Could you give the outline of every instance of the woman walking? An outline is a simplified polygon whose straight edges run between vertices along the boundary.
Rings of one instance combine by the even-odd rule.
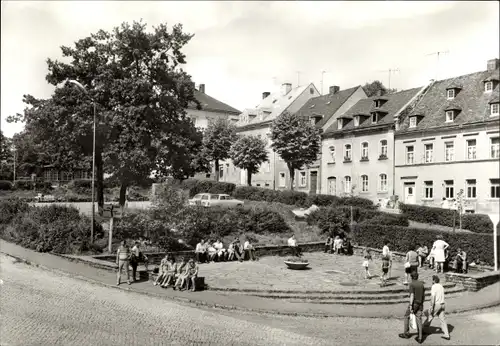
[[[434,243],[431,251],[433,252],[434,256],[436,271],[438,274],[440,270],[442,274],[443,272],[444,274],[444,264],[446,259],[445,252],[449,247],[449,244],[444,241],[442,236],[438,234],[437,239]]]

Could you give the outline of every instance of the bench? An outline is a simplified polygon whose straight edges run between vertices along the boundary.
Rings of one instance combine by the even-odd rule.
[[[199,276],[197,278],[196,276],[195,282],[197,289],[197,291],[204,290],[206,287],[205,281],[205,277]],[[149,280],[153,282],[158,278],[159,274],[157,273],[150,273],[149,276]]]

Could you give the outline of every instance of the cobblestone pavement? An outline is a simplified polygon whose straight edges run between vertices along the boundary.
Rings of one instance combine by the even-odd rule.
[[[231,262],[224,262],[204,264],[200,265],[200,275],[205,276],[206,283],[211,287],[224,288],[234,288],[301,291],[312,290],[324,291],[331,290],[355,290],[376,289],[380,290],[381,260],[375,260],[370,263],[370,274],[378,276],[369,280],[365,279],[365,273],[362,264],[364,259],[360,256],[348,256],[319,253],[304,253],[303,257],[309,260],[309,270],[289,270],[283,262],[287,258],[276,256],[263,257],[259,261]],[[403,263],[394,261],[391,276],[393,285],[387,286],[388,290],[403,286],[404,276]],[[420,278],[430,286],[432,282],[432,276],[435,272],[427,268],[419,268]],[[442,275],[442,282],[445,282],[444,275]]]
[[[412,345],[417,343],[413,340],[400,340],[396,334],[402,329],[402,322],[397,320],[346,318],[317,319],[270,316],[214,311],[188,307],[160,299],[129,292],[96,286],[80,280],[62,276],[20,263],[11,258],[0,255],[0,290],[0,345],[206,345],[332,345],[336,344],[359,345],[383,344],[388,345]],[[448,322],[453,326],[451,342],[439,339],[439,334],[429,335],[426,344],[493,344],[500,340],[500,333],[494,328],[500,320],[499,312],[490,311],[475,315],[468,314],[455,316]]]

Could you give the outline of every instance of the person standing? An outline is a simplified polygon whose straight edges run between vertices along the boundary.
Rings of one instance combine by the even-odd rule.
[[[449,244],[444,241],[442,236],[438,235],[436,240],[433,245],[432,250],[432,251],[434,255],[434,259],[436,270],[438,273],[441,269],[441,273],[444,273],[444,263],[446,259],[445,255],[445,251],[449,248]]]
[[[414,250],[414,246],[411,246],[409,250],[406,255],[405,266],[405,271],[406,275],[404,284],[408,284],[411,273],[418,273],[418,265],[419,265],[417,252]]]
[[[130,264],[132,268],[132,277],[134,282],[138,280],[136,277],[137,269],[140,260],[142,255],[139,248],[140,244],[137,240],[131,251]]]
[[[369,248],[365,248],[363,254],[363,256],[364,260],[362,265],[365,269],[365,279],[371,279],[371,274],[369,271],[369,263],[372,259],[372,254],[371,256],[370,250],[367,249]]]
[[[129,285],[131,284],[130,280],[129,265],[129,259],[131,254],[130,249],[127,244],[125,240],[122,240],[121,244],[117,251],[117,253],[116,262],[118,266],[117,279],[117,285],[121,285],[121,275],[122,269],[125,269],[127,274],[127,281]]]
[[[429,315],[425,324],[426,326],[430,326],[432,319],[437,315],[441,323],[441,328],[444,335],[442,337],[443,339],[450,340],[449,332],[445,315],[445,296],[444,287],[440,283],[440,279],[437,275],[433,275],[432,280],[433,280],[433,284],[431,288],[431,299],[430,304]]]
[[[301,256],[299,246],[298,248],[296,237],[295,239],[295,235],[292,235],[291,238],[288,239],[288,245],[290,248],[293,256],[299,257]]]
[[[410,300],[404,318],[404,332],[398,336],[401,338],[408,339],[411,337],[409,333],[409,329],[410,315],[413,314],[415,315],[418,333],[417,342],[422,344],[423,340],[422,338],[423,334],[422,323],[423,306],[425,298],[425,292],[424,283],[418,280],[418,272],[412,272],[411,277],[412,281],[409,285]]]

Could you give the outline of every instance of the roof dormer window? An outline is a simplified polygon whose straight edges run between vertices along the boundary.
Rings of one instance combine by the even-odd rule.
[[[355,127],[359,126],[360,122],[360,116],[355,116],[354,119],[354,125]]]
[[[378,112],[377,114],[376,112],[372,114],[371,118],[372,124],[376,124],[378,120]]]
[[[487,92],[491,92],[493,89],[493,81],[486,81],[484,84],[484,91]]]
[[[452,122],[454,121],[455,111],[453,110],[447,110],[446,113],[446,122]]]
[[[410,120],[410,122],[409,127],[411,128],[415,128],[417,125],[417,116],[413,116],[409,118]]]
[[[273,104],[277,102],[277,99],[274,99],[272,102]]]
[[[337,120],[338,130],[341,130],[343,126],[343,118],[342,120],[341,118]]]
[[[312,108],[316,107],[315,106],[315,104],[313,104],[309,107]]]
[[[455,89],[448,89],[447,92],[447,99],[450,100],[454,99],[455,97]]]
[[[499,116],[500,114],[500,104],[498,103],[493,103],[491,104],[490,105],[490,116]]]

